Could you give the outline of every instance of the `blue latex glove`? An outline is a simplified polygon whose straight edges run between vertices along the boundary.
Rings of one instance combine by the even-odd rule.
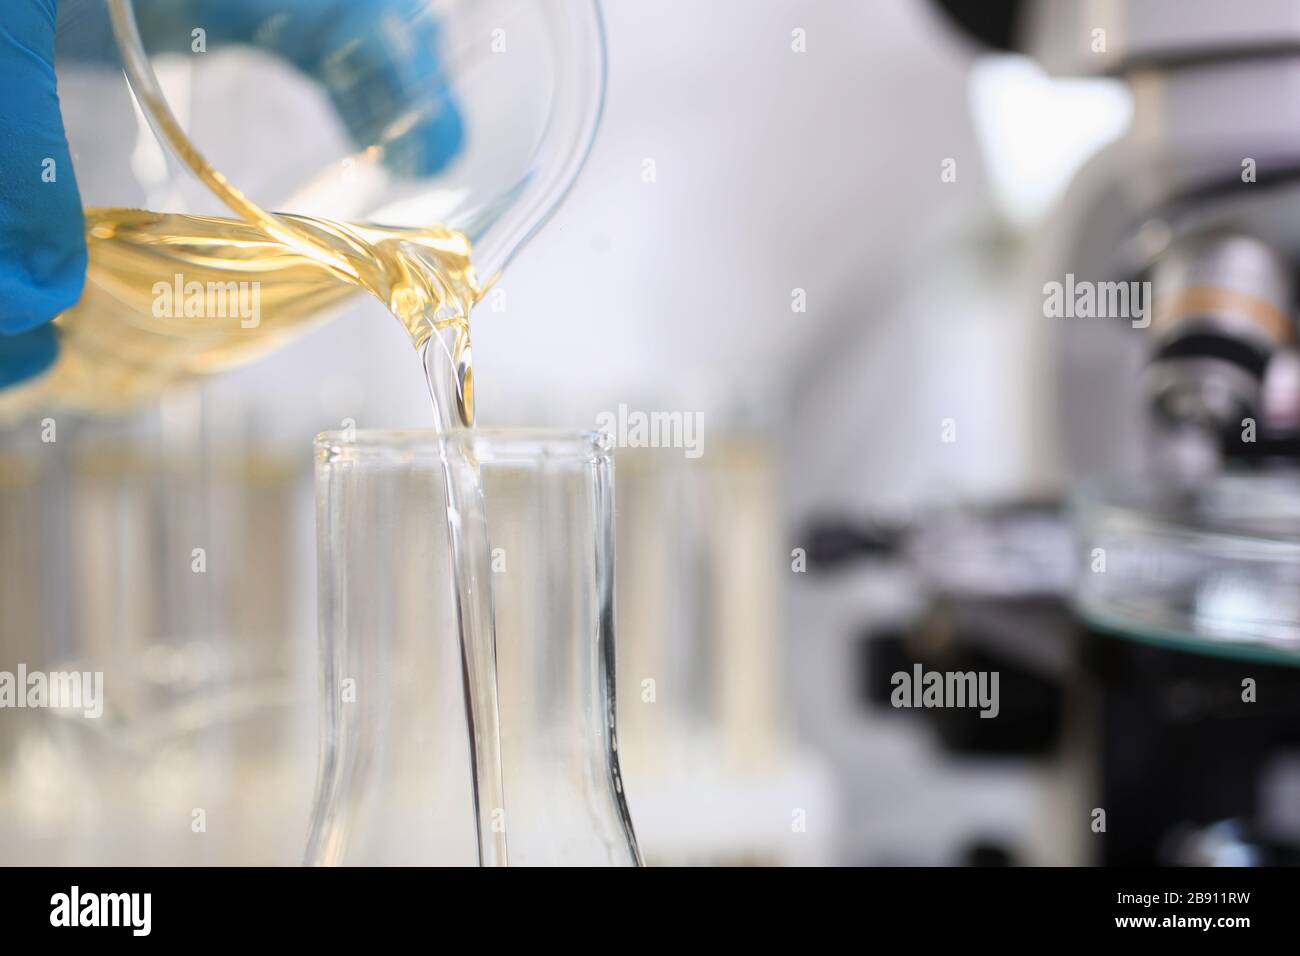
[[[53,66],[55,19],[54,0],[5,0],[0,20],[0,156],[0,387],[39,373],[54,360],[57,346],[53,329],[44,323],[76,301],[83,285],[87,259],[82,209],[61,120]],[[54,182],[45,182],[46,159],[54,160]]]
[[[386,146],[385,162],[397,172],[419,175],[435,174],[457,154],[463,141],[463,124],[435,58],[437,28],[429,16],[406,17],[424,6],[422,0],[136,0],[137,18],[147,49],[189,51],[194,28],[204,28],[210,50],[226,43],[247,43],[274,52],[323,85],[356,143],[372,143],[414,100],[427,106],[419,122]],[[0,388],[36,375],[54,362],[58,338],[49,321],[78,301],[84,282],[87,261],[82,208],[60,114],[53,60],[57,0],[0,0]],[[110,43],[106,20],[99,42]],[[54,178],[43,175],[53,159]],[[94,49],[72,52],[93,58]]]

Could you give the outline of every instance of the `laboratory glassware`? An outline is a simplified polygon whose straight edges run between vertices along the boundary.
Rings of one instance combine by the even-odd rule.
[[[379,0],[282,6],[256,2],[172,4],[163,0],[63,0],[58,9],[55,56],[64,123],[85,215],[91,262],[81,302],[58,318],[59,355],[46,375],[4,393],[1,410],[14,417],[62,404],[101,411],[134,405],[179,382],[257,357],[297,335],[358,288],[358,275],[373,265],[359,230],[462,236],[472,245],[477,285],[486,287],[563,199],[590,149],[603,98],[604,52],[599,10],[594,2],[561,0]],[[162,307],[157,284],[175,282],[178,293],[195,280],[211,291],[256,284],[261,300],[256,316],[211,298],[201,318]],[[343,235],[328,237],[302,217],[343,227]]]
[[[323,434],[316,444],[322,723],[321,774],[305,860],[313,864],[474,864],[476,819],[486,822],[514,865],[637,865],[639,856],[620,773],[615,718],[612,508],[612,460],[606,438],[589,434],[489,430],[477,432],[365,432]],[[467,745],[465,683],[470,680],[456,654],[459,631],[449,557],[449,528],[469,539],[485,533],[490,546],[500,737],[472,745],[499,749],[504,806],[478,806]],[[444,516],[449,458],[476,471],[486,509]],[[486,529],[461,526],[486,519]]]
[[[58,417],[57,442],[9,436],[0,489],[6,548],[0,549],[5,580],[23,588],[0,627],[0,670],[101,676],[94,714],[73,706],[5,711],[0,723],[0,861],[86,865],[291,864],[300,860],[303,827],[311,806],[316,733],[312,703],[314,644],[307,630],[311,590],[294,572],[295,541],[309,542],[310,508],[296,506],[310,479],[303,456],[215,432],[192,403],[169,402],[158,417],[138,415],[125,422]]]

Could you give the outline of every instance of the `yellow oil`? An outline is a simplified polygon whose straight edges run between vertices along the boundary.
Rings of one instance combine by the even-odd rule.
[[[473,385],[469,343],[469,312],[483,294],[471,264],[471,245],[464,235],[449,228],[391,229],[288,215],[276,217],[278,236],[261,225],[237,219],[180,215],[119,208],[86,210],[89,263],[84,293],[74,307],[56,319],[60,352],[51,370],[30,385],[4,394],[5,406],[41,411],[61,407],[110,412],[124,410],[191,378],[262,356],[309,328],[333,306],[363,289],[380,299],[403,326],[419,350],[435,336],[453,371],[447,414],[458,425],[473,424]]]

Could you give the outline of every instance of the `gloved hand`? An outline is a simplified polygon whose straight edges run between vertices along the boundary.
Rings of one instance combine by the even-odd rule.
[[[422,0],[135,0],[137,20],[147,49],[189,51],[194,28],[204,28],[210,49],[226,43],[245,43],[274,52],[322,85],[357,144],[377,142],[381,131],[403,118],[413,101],[425,106],[408,130],[386,144],[385,163],[399,172],[420,175],[436,173],[456,155],[463,141],[462,122],[435,56],[437,27],[429,15],[407,16],[423,8]],[[36,375],[54,362],[58,339],[49,321],[78,301],[84,282],[87,262],[82,207],[60,113],[53,63],[57,0],[1,0],[0,5],[0,388]],[[54,160],[55,177],[43,176],[49,160]]]

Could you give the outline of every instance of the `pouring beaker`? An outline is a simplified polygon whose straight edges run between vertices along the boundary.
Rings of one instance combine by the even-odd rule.
[[[358,287],[341,282],[264,304],[255,322],[240,313],[159,318],[155,281],[185,280],[178,260],[222,288],[248,278],[246,260],[230,249],[255,243],[245,233],[205,258],[211,219],[182,243],[168,231],[194,227],[193,217],[235,217],[335,275],[351,276],[356,266],[294,216],[393,229],[447,229],[473,243],[472,263],[480,285],[488,285],[562,200],[588,153],[603,102],[604,50],[599,8],[593,0],[336,0],[290,4],[260,0],[61,0],[58,10],[54,60],[74,176],[63,175],[50,188],[79,189],[91,254],[82,300],[56,320],[57,359],[42,377],[5,393],[4,412],[21,415],[60,404],[103,410],[130,407],[178,382],[262,355],[305,329]],[[123,281],[126,235],[132,235],[130,279]],[[171,254],[184,243],[184,261]]]

